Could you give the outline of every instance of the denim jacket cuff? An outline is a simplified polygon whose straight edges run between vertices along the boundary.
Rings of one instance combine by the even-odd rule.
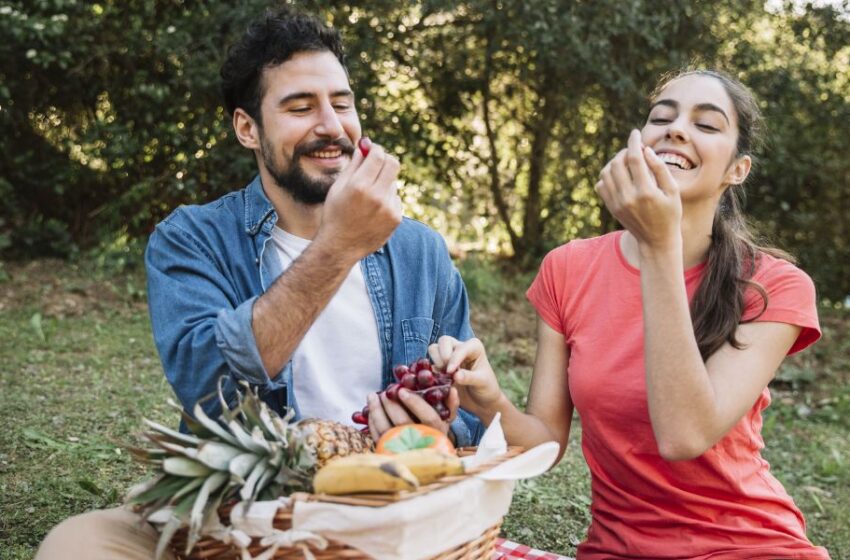
[[[450,429],[454,436],[455,440],[455,446],[459,448],[473,446],[477,445],[483,434],[483,427],[480,420],[472,414],[459,408],[457,418],[452,422]]]
[[[215,328],[216,343],[230,369],[236,377],[255,385],[264,385],[269,382],[269,377],[265,369],[257,347],[252,328],[252,312],[254,303],[257,297],[253,297],[233,309],[224,309],[218,312]]]

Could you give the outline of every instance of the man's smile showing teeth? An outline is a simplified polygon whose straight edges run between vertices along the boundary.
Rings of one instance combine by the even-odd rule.
[[[688,159],[680,155],[668,152],[660,152],[656,155],[666,164],[677,167],[684,170],[689,170],[695,167]]]
[[[338,150],[330,150],[314,152],[308,154],[310,157],[322,159],[332,159],[340,157],[342,154],[342,150],[336,149]]]

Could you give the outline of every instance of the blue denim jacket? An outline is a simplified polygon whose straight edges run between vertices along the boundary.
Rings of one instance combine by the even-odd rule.
[[[157,226],[149,241],[145,255],[149,305],[154,339],[168,379],[185,409],[191,412],[196,402],[216,391],[219,378],[223,378],[224,394],[232,405],[237,381],[244,380],[259,388],[261,398],[281,414],[286,406],[299,410],[293,391],[291,362],[272,380],[266,372],[257,349],[251,325],[253,302],[268,289],[282,271],[275,250],[265,248],[278,218],[257,177],[245,188],[202,206],[181,206]],[[405,218],[383,247],[360,262],[376,316],[383,359],[382,377],[385,386],[392,382],[392,366],[427,356],[427,346],[445,334],[464,340],[472,337],[467,296],[461,277],[451,261],[442,237],[424,224]],[[479,419],[462,409],[452,427],[458,446],[475,445],[483,432]],[[202,401],[205,412],[216,418],[221,409],[217,397]]]

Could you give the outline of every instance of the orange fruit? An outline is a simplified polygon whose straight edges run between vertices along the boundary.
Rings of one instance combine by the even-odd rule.
[[[407,424],[393,427],[382,435],[377,443],[376,452],[391,455],[415,449],[432,448],[445,454],[456,455],[455,447],[447,436],[435,428],[421,424]]]

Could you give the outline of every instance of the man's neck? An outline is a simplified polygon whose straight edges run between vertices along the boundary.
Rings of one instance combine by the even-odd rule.
[[[287,232],[303,239],[313,239],[317,233],[322,220],[323,204],[308,205],[295,200],[289,192],[277,187],[273,179],[262,168],[260,173],[264,191],[275,210],[277,215],[277,226]]]

